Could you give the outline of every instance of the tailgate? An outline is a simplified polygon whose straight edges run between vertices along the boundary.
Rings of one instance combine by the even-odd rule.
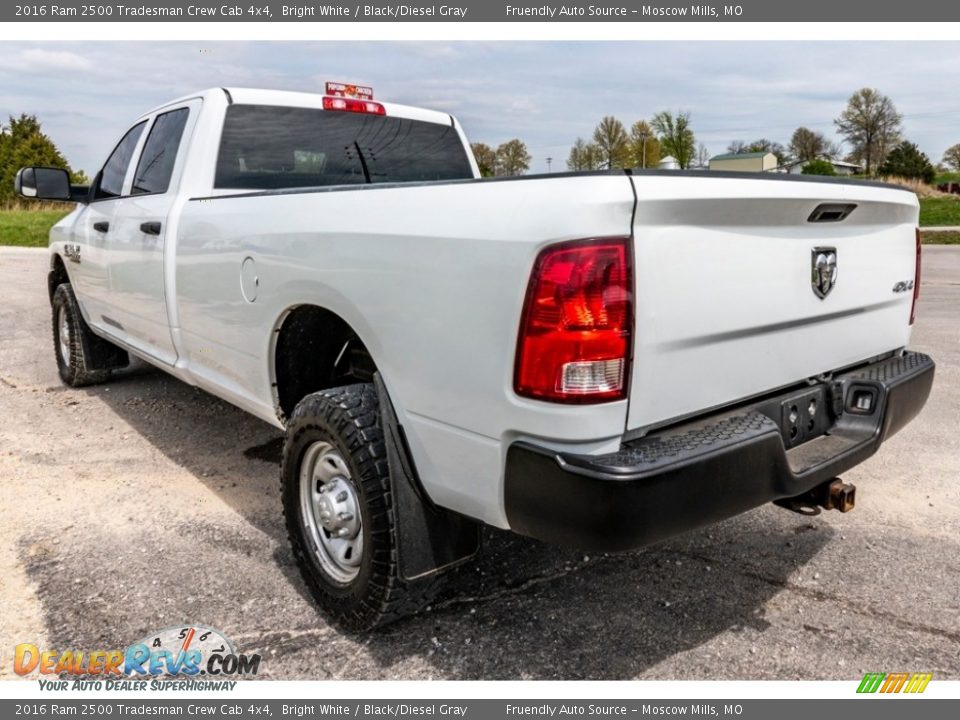
[[[638,198],[635,219],[636,326],[627,429],[648,428],[766,392],[905,346],[909,340],[912,291],[894,287],[914,280],[918,202],[912,192],[860,183],[834,183],[774,178],[712,176],[705,170],[702,175],[636,175],[632,178]],[[855,205],[849,215],[838,221],[831,207],[823,218],[815,218],[819,207]],[[836,262],[835,282],[830,287],[830,259]],[[818,258],[825,271],[822,275],[813,271]]]

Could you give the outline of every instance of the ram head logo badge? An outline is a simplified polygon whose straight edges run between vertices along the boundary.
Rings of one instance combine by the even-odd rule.
[[[832,291],[836,283],[838,274],[837,259],[837,252],[835,247],[816,247],[812,249],[811,280],[813,292],[822,300]]]

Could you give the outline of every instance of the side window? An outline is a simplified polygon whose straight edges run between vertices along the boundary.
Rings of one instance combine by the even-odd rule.
[[[148,136],[135,173],[131,193],[135,194],[163,193],[168,190],[180,143],[189,113],[189,108],[181,108],[157,116]]]
[[[121,194],[124,179],[138,141],[146,123],[145,120],[131,128],[124,136],[115,148],[101,171],[99,181],[95,190],[94,199],[99,199],[117,197]]]

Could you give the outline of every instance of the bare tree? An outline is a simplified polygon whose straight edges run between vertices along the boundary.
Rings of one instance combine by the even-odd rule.
[[[798,161],[804,162],[824,157],[828,141],[822,133],[801,126],[796,129],[792,135],[789,144],[789,150],[793,158]]]
[[[678,112],[675,117],[670,111],[663,111],[655,115],[652,119],[651,124],[658,134],[663,151],[675,158],[682,169],[689,168],[694,159],[696,151],[696,142],[694,134],[690,126],[690,114],[685,112]]]
[[[590,171],[600,169],[601,162],[597,148],[591,143],[586,143],[582,138],[578,138],[572,148],[568,157],[567,164],[568,169],[572,171]]]
[[[747,150],[748,144],[744,141],[740,140],[734,140],[728,145],[727,149],[727,153],[736,154],[740,154],[748,151]]]
[[[776,156],[778,164],[783,164],[786,160],[788,156],[788,151],[781,143],[764,138],[761,138],[748,144],[744,152],[757,152],[772,153]]]
[[[501,176],[511,176],[522,175],[529,169],[529,165],[532,158],[523,142],[518,139],[512,139],[498,146],[496,153],[496,175]]]
[[[605,116],[594,130],[593,137],[593,143],[605,168],[625,167],[629,162],[629,155],[628,136],[624,126],[619,120],[611,116]]]
[[[801,126],[796,129],[791,137],[788,148],[790,154],[795,160],[804,162],[820,158],[834,159],[840,156],[842,152],[838,144],[828,139],[824,133]]]
[[[710,154],[706,145],[701,142],[698,146],[695,163],[696,167],[702,168],[706,168],[709,166]]]
[[[952,146],[945,151],[942,159],[942,163],[953,170],[960,171],[960,143],[959,143]]]
[[[863,164],[867,175],[871,174],[884,160],[891,149],[899,143],[902,130],[902,116],[896,109],[891,99],[873,88],[862,88],[852,95],[846,108],[834,122],[838,131],[852,148],[851,156]]]

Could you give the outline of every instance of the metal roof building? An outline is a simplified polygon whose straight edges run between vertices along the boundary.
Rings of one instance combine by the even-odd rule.
[[[752,172],[763,172],[775,170],[778,166],[777,156],[770,152],[745,152],[743,153],[729,153],[716,156],[709,160],[709,170]]]

